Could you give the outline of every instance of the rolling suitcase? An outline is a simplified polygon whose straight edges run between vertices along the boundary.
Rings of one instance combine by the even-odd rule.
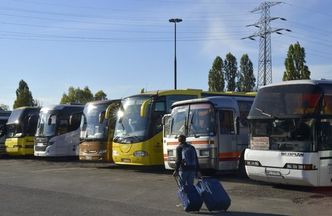
[[[188,186],[190,185],[186,185],[183,187],[180,186],[177,178],[175,178],[176,181],[179,188],[177,195],[182,204],[185,211],[199,211],[203,203],[203,201],[195,186],[194,185]]]
[[[231,204],[231,199],[218,180],[211,178],[203,178],[197,183],[196,187],[198,192],[202,198],[205,204],[209,211],[218,211],[222,210],[226,211],[229,208]]]

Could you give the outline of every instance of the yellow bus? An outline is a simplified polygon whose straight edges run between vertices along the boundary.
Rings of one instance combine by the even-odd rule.
[[[79,153],[79,160],[96,160],[107,161],[112,162],[112,142],[113,136],[116,117],[115,110],[117,110],[120,104],[120,100],[107,100],[103,101],[95,101],[87,103],[84,108],[83,115],[81,121],[81,127]]]
[[[6,124],[8,120],[11,113],[11,111],[4,111],[0,109],[0,156],[4,154],[5,154],[5,147],[4,145],[6,137]]]
[[[22,107],[14,110],[11,114],[6,125],[7,134],[5,144],[5,149],[7,154],[12,156],[25,155],[34,155],[34,139],[36,131],[38,119],[40,108],[38,107]]]
[[[185,100],[216,95],[228,95],[234,93],[228,92],[223,93],[211,92],[204,92],[198,89],[188,89],[184,90],[164,90],[151,92],[147,92],[127,97],[122,99],[116,122],[113,143],[113,160],[116,164],[135,165],[143,165],[147,166],[154,165],[163,165],[164,163],[163,153],[162,122],[162,118],[165,114],[170,113],[172,104],[177,101]]]

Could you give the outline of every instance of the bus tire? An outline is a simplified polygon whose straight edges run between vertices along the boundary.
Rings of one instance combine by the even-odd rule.
[[[245,169],[244,153],[244,151],[243,151],[240,157],[238,171],[239,176],[243,178],[248,178],[248,176]]]

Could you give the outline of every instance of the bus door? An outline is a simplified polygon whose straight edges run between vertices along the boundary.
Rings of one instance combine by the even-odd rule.
[[[218,152],[219,164],[219,170],[230,170],[237,169],[237,166],[239,155],[237,151],[237,142],[238,136],[237,138],[236,121],[236,111],[230,108],[228,109],[222,109],[218,111],[218,146],[219,154]]]
[[[320,130],[318,138],[320,143],[319,148],[320,152],[319,159],[320,160],[319,165],[319,185],[332,185],[332,119],[322,119],[320,125]]]

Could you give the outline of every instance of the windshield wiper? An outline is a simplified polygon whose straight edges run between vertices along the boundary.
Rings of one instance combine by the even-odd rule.
[[[261,114],[269,117],[275,119],[279,119],[277,117],[271,114],[267,113],[261,109],[260,109],[256,107],[254,108],[261,113]]]

